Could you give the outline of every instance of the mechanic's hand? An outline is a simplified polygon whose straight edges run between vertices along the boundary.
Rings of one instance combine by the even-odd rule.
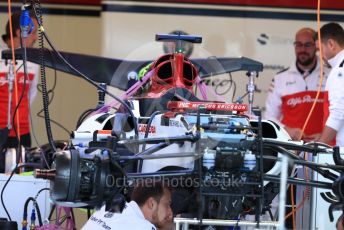
[[[310,142],[315,141],[315,142],[319,140],[321,135],[321,133],[315,133],[317,134],[307,135],[303,135],[303,140],[306,142]]]
[[[301,137],[302,130],[298,128],[293,128],[285,126],[284,128],[288,133],[290,136],[292,140],[301,140],[302,136]]]

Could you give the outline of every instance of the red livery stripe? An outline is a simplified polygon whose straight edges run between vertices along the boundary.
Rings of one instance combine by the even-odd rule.
[[[100,6],[101,4],[101,0],[44,0],[40,1],[43,3],[58,4],[70,4],[85,5]],[[22,2],[21,0],[20,2]]]
[[[232,5],[249,6],[272,7],[276,7],[299,8],[317,8],[317,0],[278,0],[280,1],[272,0],[172,0],[160,0],[154,2],[189,3],[208,4],[215,4]],[[321,9],[344,9],[344,1],[338,0],[321,0]]]

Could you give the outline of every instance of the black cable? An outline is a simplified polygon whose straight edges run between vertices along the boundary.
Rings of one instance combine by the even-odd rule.
[[[56,204],[52,204],[52,206],[50,212],[48,216],[48,220],[51,221],[53,220],[51,218],[53,214],[56,209]]]
[[[33,124],[32,118],[31,114],[32,116],[31,109],[30,112],[30,121],[31,129],[31,133],[35,141],[36,145],[36,146],[41,146],[38,142],[35,132]],[[50,167],[45,155],[47,153],[40,147],[39,148],[40,153],[41,151],[41,155],[42,157],[44,162],[48,169],[50,169]]]
[[[232,75],[229,71],[229,80],[224,80],[224,81],[219,83],[222,85],[225,84],[222,82],[227,82],[231,84],[230,85],[229,88],[222,93],[218,93],[218,91],[217,89],[220,85],[216,85],[214,91],[219,95],[223,95],[230,91],[231,88],[233,87],[232,102],[234,102],[234,98],[236,93],[237,88],[236,83],[237,82],[233,81]],[[201,67],[204,62],[209,59],[217,59],[217,57],[215,56],[211,56],[206,59],[202,61],[202,62],[199,66],[198,70],[196,71],[200,72],[202,67]],[[201,80],[203,81],[202,77]],[[211,75],[210,78],[212,77]],[[211,86],[212,88],[212,85]]]
[[[43,188],[39,190],[36,195],[35,198],[37,201],[37,197],[41,194],[40,193],[44,191],[48,191],[51,189],[49,188]]]
[[[55,67],[55,62],[53,59],[54,56],[53,55],[51,51],[52,50],[48,50],[51,58],[54,71],[54,80],[53,85],[48,91],[47,89],[47,93],[49,100],[48,106],[51,104],[54,98],[54,91],[56,87],[57,83],[57,71]],[[50,122],[56,125],[66,132],[69,136],[70,135],[70,131],[61,124],[58,122],[50,118]],[[42,108],[36,115],[41,118],[45,119],[45,116],[41,114],[44,110],[44,108]],[[42,92],[42,85],[41,85],[37,85],[37,89],[41,94]],[[41,88],[39,87],[40,86],[41,86]],[[50,95],[52,96],[49,96]]]
[[[32,201],[34,203],[37,201],[32,197],[28,197],[24,204],[23,217],[24,220],[27,220],[27,214],[28,216],[27,212],[28,213],[27,211],[29,202]]]
[[[83,112],[79,117],[77,122],[76,129],[78,129],[78,128],[82,123],[88,116],[88,115],[97,110],[99,109],[96,108],[90,108],[92,109],[88,109]]]
[[[52,95],[50,102],[49,100],[48,107],[51,102],[52,102],[54,95],[54,90],[56,86],[57,78],[57,72],[55,68],[54,81],[54,83],[52,88],[51,89],[47,91],[48,99],[49,97],[49,93],[52,93],[53,97]],[[41,146],[40,145],[37,140],[35,133],[33,126],[34,127],[32,119],[32,116],[30,116],[31,130],[33,131],[32,133],[37,146]],[[50,167],[45,156],[45,152],[41,149],[41,155],[48,169]],[[54,123],[58,126],[65,130],[69,135],[69,131],[66,129],[60,124],[49,118],[50,121]],[[43,116],[40,114],[44,111],[44,107],[43,105],[43,109],[39,111],[36,115],[41,118],[44,118],[45,120],[45,116]],[[39,43],[40,41],[40,47],[43,47],[43,42],[42,37],[40,32],[39,34],[39,39],[40,37]],[[39,87],[39,85],[37,85],[37,91],[41,92],[43,94],[42,90]],[[45,68],[44,71],[43,73],[41,68],[41,76],[45,76]],[[34,3],[32,2],[31,4],[33,5]],[[31,113],[31,108],[30,110],[30,115]],[[52,53],[51,56],[52,57],[53,57]],[[50,141],[49,144],[51,145]],[[42,18],[39,19],[42,20]],[[55,64],[54,61],[53,64]],[[43,101],[44,103],[44,98]],[[48,137],[49,139],[49,134]]]
[[[271,221],[274,221],[273,215],[270,207],[268,210],[269,215],[271,219]]]
[[[12,119],[13,129],[15,133],[16,138],[18,141],[18,148],[16,156],[16,160],[17,166],[21,159],[21,138],[19,137],[20,133],[18,134],[17,132],[15,120],[18,110],[19,112],[19,107],[21,103],[25,93],[27,81],[27,56],[25,42],[24,44],[21,36],[20,34],[20,39],[21,47],[23,47],[23,51],[24,56],[23,60],[24,76],[23,88],[18,102],[15,108],[14,113]],[[13,169],[16,170],[16,169],[17,168]]]
[[[24,66],[23,65],[22,63],[18,68],[17,66],[16,73],[18,73],[19,69]]]
[[[150,117],[147,123],[145,132],[144,137],[144,138],[148,138],[149,130],[154,119],[156,115],[161,114],[161,112],[159,111],[155,111]],[[146,143],[144,143],[142,147],[142,152],[144,151],[146,147]]]
[[[239,229],[239,222],[241,217],[239,213],[239,215],[236,223],[236,225],[235,225],[233,230]]]
[[[87,218],[88,220],[91,216],[91,209],[89,206],[87,209]]]
[[[98,104],[96,108],[91,108],[84,111],[79,117],[77,122],[76,129],[80,128],[79,127],[82,123],[88,116],[94,112],[95,112],[103,107],[104,105],[105,96],[103,91],[99,91],[98,89]],[[106,84],[104,83],[100,83],[101,87],[103,87],[105,90]]]
[[[39,224],[40,227],[41,225],[42,227],[43,223],[40,210],[39,206],[37,202],[35,202],[35,207],[36,211]]]
[[[7,186],[9,182],[13,176],[15,172],[15,170],[17,167],[11,172],[10,176],[5,183],[1,191],[1,196],[0,194],[1,199],[1,203],[3,207],[5,212],[6,212],[7,218],[8,216],[9,221],[13,221],[12,220],[5,205],[3,198],[4,191]]]
[[[231,79],[227,80],[228,79],[220,81],[220,83],[219,83],[215,86],[215,90],[216,94],[220,95],[224,95],[232,89],[233,86],[233,91],[232,102],[236,91],[236,86],[235,82],[232,79],[232,77],[230,73],[229,74],[230,78]],[[228,84],[229,84],[229,87],[222,92],[219,92],[219,87],[223,87],[224,85]]]
[[[52,123],[59,127],[69,135],[70,135],[70,131],[61,124],[58,122],[52,119],[49,119],[51,123]],[[48,106],[50,105],[53,100],[54,97],[54,93],[52,92],[47,91],[48,93],[46,94],[52,93],[52,97],[50,98],[48,95],[49,99]],[[44,109],[41,109],[36,115],[41,118],[45,119],[45,117],[46,116],[42,115],[42,111],[43,113]]]
[[[231,102],[234,102],[234,100],[237,88],[236,83],[234,80],[233,82],[232,75],[230,72],[229,75],[231,84],[233,84],[233,92]]]
[[[1,196],[0,194],[1,201],[2,207],[3,205],[4,211],[5,211],[7,216],[9,220],[9,221],[13,221],[12,220],[4,203],[3,197],[4,191],[7,186],[9,182],[13,176],[15,172],[19,167],[18,166],[19,164],[17,163],[15,167],[12,171],[9,177],[5,183],[1,191]]]
[[[30,125],[31,133],[33,137],[36,144],[36,146],[41,146],[38,141],[34,127],[32,117],[33,117],[32,114],[31,106],[29,110],[30,112],[30,117],[29,115],[30,121]],[[45,152],[44,150],[40,148],[41,152],[41,155],[48,169],[50,169],[50,167],[45,156]],[[37,86],[37,91],[41,92],[38,85]],[[55,79],[56,77],[56,69],[55,71]],[[36,114],[37,116],[39,115],[37,114]],[[56,82],[55,80],[54,82]],[[43,111],[42,109],[41,111]]]
[[[29,197],[25,202],[24,207],[23,220],[27,221],[27,214],[28,216],[27,211],[29,202],[31,201],[33,202],[33,206],[36,210],[37,215],[39,223],[40,226],[44,225],[43,224],[40,210],[36,199],[32,197]]]
[[[136,138],[138,138],[138,131],[137,122],[135,121],[135,117],[132,110],[131,109],[128,104],[124,102],[124,101],[113,94],[106,90],[88,77],[84,74],[82,73],[78,70],[66,60],[63,56],[54,46],[51,42],[46,32],[44,31],[43,30],[43,35],[50,46],[60,59],[70,68],[78,74],[85,80],[97,88],[97,89],[102,91],[110,96],[123,105],[133,119],[134,129]],[[43,27],[40,21],[38,21],[39,26],[43,28]],[[33,6],[34,11],[36,12],[35,6]],[[37,13],[36,16],[37,18]]]
[[[36,1],[38,2],[36,3],[32,3],[32,8],[33,6],[35,16],[40,27],[39,34],[39,48],[40,46],[39,52],[40,60],[41,80],[42,92],[43,106],[45,121],[46,131],[48,139],[49,144],[54,152],[56,151],[56,148],[54,144],[50,121],[49,108],[48,109],[49,103],[49,95],[47,94],[46,75],[45,69],[44,54],[44,34],[42,22],[42,14],[41,10],[40,1]],[[36,9],[36,5],[37,3],[37,8]]]
[[[114,172],[116,167],[117,168],[123,176],[123,186],[119,189],[117,189],[111,192],[109,195],[108,200],[107,198],[106,203],[111,203],[111,201],[116,195],[121,193],[123,189],[127,186],[127,179],[128,177],[126,173],[123,169],[114,158],[113,158],[111,153],[108,153],[108,155],[110,163],[110,167]]]
[[[21,95],[17,104],[15,108],[14,113],[12,119],[13,129],[15,133],[15,136],[18,141],[18,143],[16,155],[16,164],[13,170],[12,171],[10,176],[5,183],[1,191],[0,197],[1,199],[1,203],[10,221],[12,220],[3,200],[3,195],[6,187],[16,171],[18,167],[19,163],[21,159],[21,139],[18,135],[16,128],[15,119],[16,115],[23,98],[25,92],[27,80],[27,70],[26,59],[27,61],[26,48],[25,43],[23,43],[22,37],[20,32],[20,39],[21,47],[23,47],[24,53],[23,51],[24,56],[23,60],[24,74],[23,91],[22,89]]]

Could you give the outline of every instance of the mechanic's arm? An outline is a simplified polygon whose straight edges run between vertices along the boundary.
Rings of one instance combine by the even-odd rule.
[[[321,135],[318,141],[321,142],[328,144],[330,144],[331,141],[336,137],[337,131],[334,129],[328,126],[325,126]]]
[[[268,119],[279,123],[282,117],[281,110],[282,99],[281,98],[281,94],[278,89],[280,88],[276,85],[274,78],[269,87],[268,93],[265,105],[265,112],[263,115],[264,119]]]
[[[343,92],[344,86],[344,78],[339,76],[341,76],[339,72],[338,73],[334,72],[332,77],[328,83],[329,103],[330,101],[329,110],[329,117],[328,117],[323,131],[319,139],[320,142],[329,143],[335,138],[338,131],[343,127],[344,123],[344,90]]]
[[[302,136],[301,133],[302,135],[302,130],[299,128],[293,128],[286,126],[284,126],[284,128],[288,133],[292,140],[301,140]]]

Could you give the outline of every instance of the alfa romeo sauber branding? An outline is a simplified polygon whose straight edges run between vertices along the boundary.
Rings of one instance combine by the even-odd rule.
[[[141,133],[145,133],[146,131],[146,129],[147,125],[145,124],[139,124],[139,132]],[[156,132],[156,126],[152,125],[149,127],[149,133],[151,134],[155,134]]]
[[[187,102],[176,101],[172,102],[169,102],[168,104],[168,108],[171,109],[187,109],[196,110],[201,106],[205,107],[205,109],[210,110],[232,111],[247,111],[247,105],[245,104],[239,104],[219,103],[213,103],[193,102]]]
[[[310,95],[306,95],[302,97],[297,97],[288,99],[287,104],[288,105],[292,107],[294,107],[298,105],[298,104],[309,103],[313,103],[315,100],[315,98],[312,98]],[[317,101],[317,103],[323,103],[324,101],[322,98],[318,98]]]
[[[30,74],[28,74],[28,77],[25,81],[25,78],[23,74],[24,73],[19,73],[17,76],[17,80],[19,84],[24,84],[24,82],[27,84],[31,84],[32,80],[33,82],[34,75]],[[0,86],[3,86],[8,84],[8,80],[7,73],[0,73]]]

